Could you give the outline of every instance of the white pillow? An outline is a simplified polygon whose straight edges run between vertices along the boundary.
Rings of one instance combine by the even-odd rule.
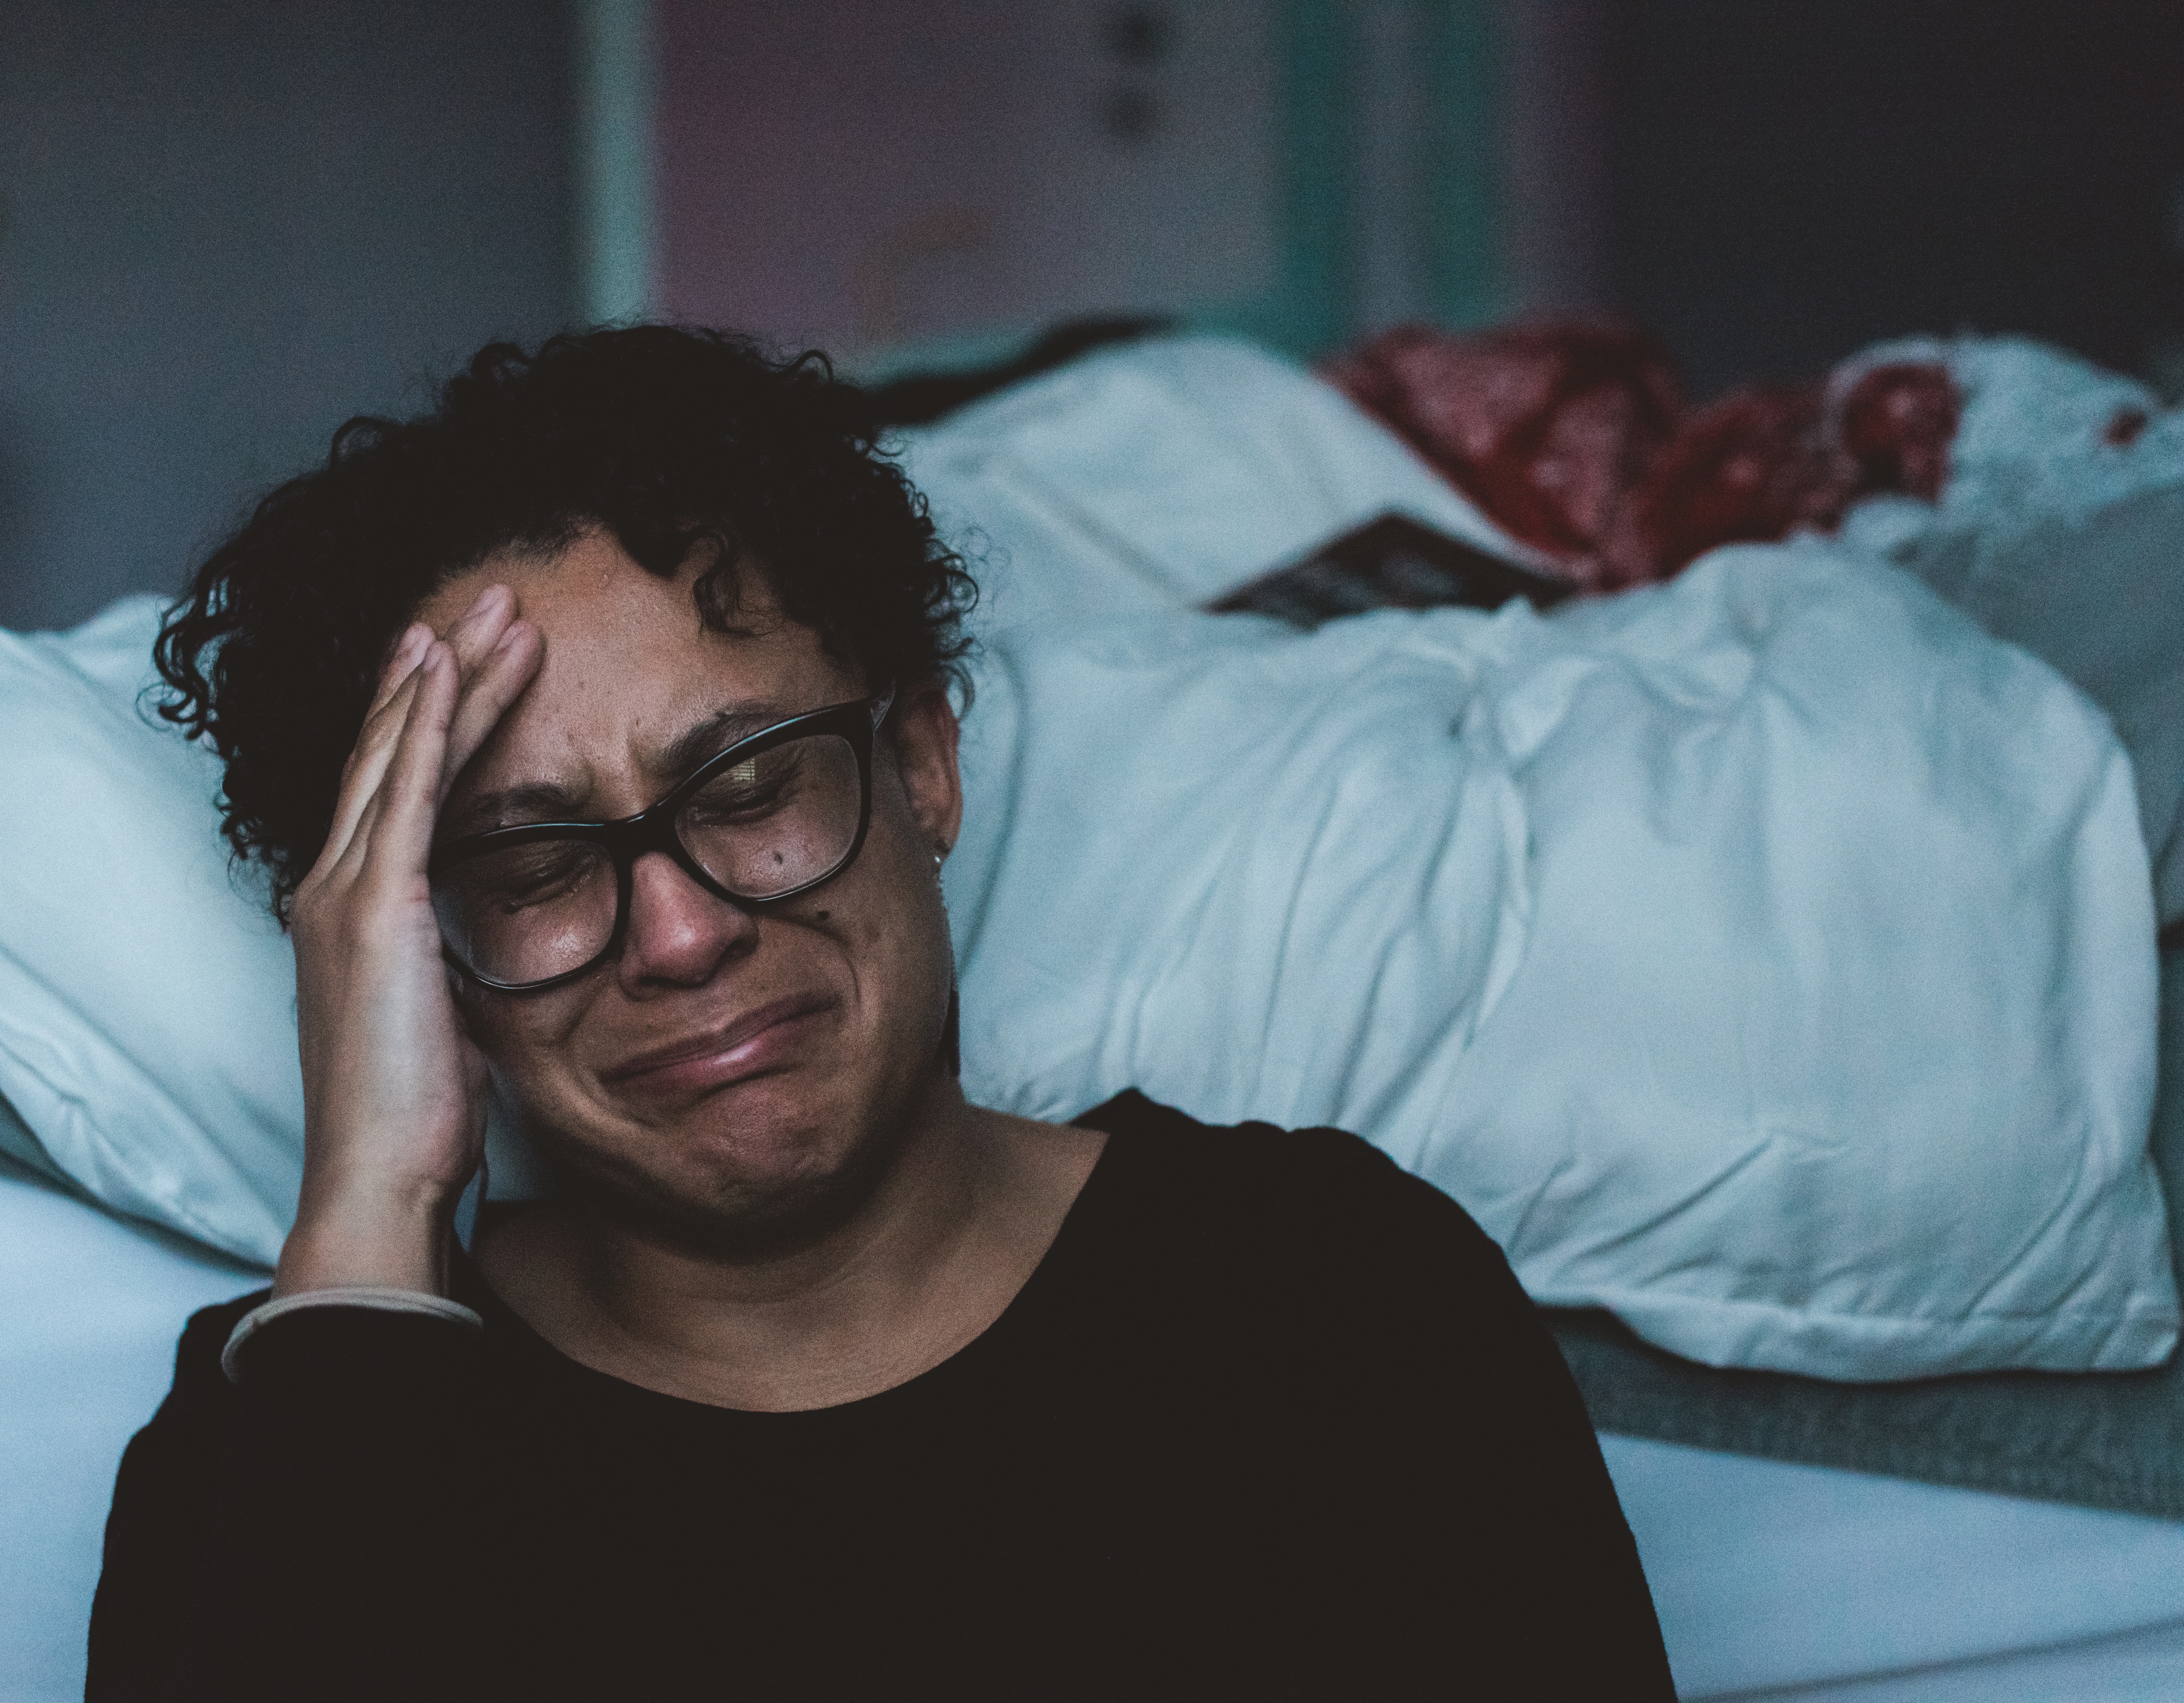
[[[0,1088],[53,1164],[115,1210],[167,1226],[242,1259],[270,1265],[292,1216],[300,1172],[301,1089],[295,1038],[292,955],[250,871],[232,869],[217,826],[218,761],[140,705],[162,604],[143,596],[125,600],[68,634],[0,635],[0,788],[11,804],[0,816]]]
[[[936,521],[968,552],[983,593],[977,625],[984,634],[1020,626],[1067,628],[1107,617],[1195,608],[1386,513],[1403,514],[1506,560],[1553,571],[1552,565],[1502,532],[1397,437],[1323,381],[1249,343],[1210,336],[1147,341],[1102,352],[900,437],[905,469],[930,500]]]
[[[2156,971],[2150,895],[2126,758],[2102,715],[2042,663],[1986,637],[1906,576],[1827,545],[1719,551],[1669,586],[1561,610],[1369,615],[1301,634],[1256,617],[1173,616],[995,643],[965,735],[967,828],[946,874],[961,967],[966,1087],[976,1101],[1064,1117],[1132,1085],[1205,1119],[1338,1125],[1361,1132],[1473,1210],[1540,1302],[1609,1307],[1650,1340],[1703,1361],[1875,1380],[2001,1367],[2123,1368],[2164,1360],[2179,1322],[2161,1196],[2146,1143],[2154,1078]]]
[[[291,946],[271,916],[261,871],[231,860],[219,827],[219,760],[155,714],[151,653],[164,603],[144,595],[121,601],[67,633],[0,634],[0,712],[14,737],[0,748],[0,786],[18,807],[0,816],[0,1149],[71,1180],[107,1205],[259,1266],[272,1266],[293,1218],[301,1171],[303,1116]],[[487,1133],[493,1196],[521,1199],[543,1187],[535,1160],[495,1105]],[[475,1194],[457,1215],[467,1235]]]

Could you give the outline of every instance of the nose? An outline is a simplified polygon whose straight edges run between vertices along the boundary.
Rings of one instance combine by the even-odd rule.
[[[750,914],[705,890],[665,853],[655,851],[639,855],[632,866],[629,912],[616,973],[626,993],[640,999],[666,988],[701,986],[734,960],[747,955],[755,946],[757,922]]]

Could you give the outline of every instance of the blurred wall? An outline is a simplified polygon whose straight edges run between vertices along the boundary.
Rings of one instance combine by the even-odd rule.
[[[658,9],[663,304],[675,316],[744,326],[850,354],[988,331],[1025,330],[1068,314],[1184,309],[1250,297],[1269,287],[1275,266],[1279,69],[1268,6],[1256,0],[1208,0],[1190,6],[1115,6],[1099,0],[967,0],[945,6],[907,6],[862,0],[663,0]]]
[[[2184,6],[2175,0],[1616,0],[1606,50],[1612,213],[1605,235],[1620,305],[1666,337],[1702,392],[1747,379],[1808,376],[1870,340],[1914,331],[2020,331],[2054,340],[2119,368],[2152,370],[2184,329]]]
[[[8,0],[0,8],[0,626],[70,622],[126,589],[171,587],[254,493],[320,455],[329,431],[353,411],[415,405],[426,381],[488,338],[644,307],[879,359],[977,359],[1064,314],[1153,309],[1256,333],[1301,354],[1409,316],[1469,325],[1515,313],[1613,305],[1663,332],[1702,392],[1747,379],[1809,375],[1873,337],[1960,327],[2031,332],[2184,385],[2184,4],[2167,0]]]
[[[562,8],[535,0],[5,0],[0,19],[0,625],[20,628],[73,622],[125,590],[172,587],[253,493],[321,455],[330,431],[351,413],[414,403],[421,381],[496,335],[537,336],[571,313],[565,125],[568,65]]]
[[[1612,39],[1609,11],[1625,0],[1496,0],[1498,168],[1496,223],[1502,311],[1510,315],[1597,311],[1610,305],[1614,287],[1608,243],[1611,94],[1607,53]]]
[[[1156,313],[1255,335],[1303,354],[1404,316],[1479,320],[1502,303],[1496,242],[1495,0],[965,0],[908,8],[883,0],[657,0],[660,303],[671,315],[745,327],[785,343],[816,343],[867,370],[990,354],[1070,315]]]

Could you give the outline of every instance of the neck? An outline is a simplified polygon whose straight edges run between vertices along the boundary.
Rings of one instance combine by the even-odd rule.
[[[903,1383],[956,1351],[997,1318],[1045,1253],[1105,1139],[1090,1132],[1057,1129],[969,1106],[952,1076],[936,1071],[914,1104],[879,1175],[847,1213],[815,1235],[759,1247],[719,1246],[661,1233],[577,1201],[552,1204],[515,1220],[481,1251],[481,1264],[493,1286],[526,1321],[570,1357],[635,1383],[714,1405],[777,1411],[835,1405]]]
[[[800,1232],[760,1238],[692,1238],[585,1201],[573,1202],[570,1219],[582,1280],[598,1304],[635,1337],[708,1332],[727,1316],[823,1320],[885,1292],[911,1287],[947,1256],[970,1216],[988,1160],[976,1121],[954,1081],[928,1081],[851,1202]]]

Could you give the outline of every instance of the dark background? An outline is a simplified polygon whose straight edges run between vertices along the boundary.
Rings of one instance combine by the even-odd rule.
[[[1702,392],[1737,381],[1810,373],[1870,340],[1917,331],[2019,331],[2064,343],[2109,365],[2184,381],[2173,339],[2184,331],[2184,3],[2155,0],[1624,0],[1609,8],[1611,289],[1619,305],[1664,336]]]
[[[560,8],[532,0],[0,0],[0,625],[20,628],[78,621],[129,589],[171,588],[255,492],[315,457],[346,414],[416,403],[416,377],[498,334],[535,335],[567,319],[566,26]]]

